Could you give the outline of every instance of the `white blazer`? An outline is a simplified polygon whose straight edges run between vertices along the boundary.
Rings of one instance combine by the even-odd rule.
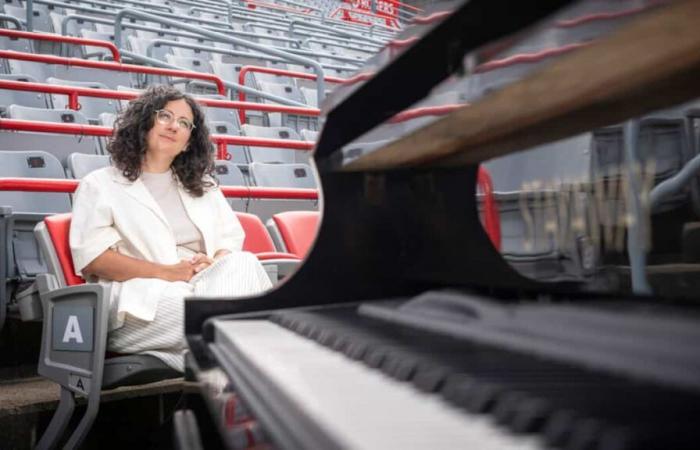
[[[76,273],[82,276],[83,269],[98,256],[109,248],[129,256],[162,264],[175,264],[179,262],[174,235],[161,209],[141,180],[129,181],[115,167],[107,167],[93,172],[83,178],[74,197],[73,210],[69,241]],[[220,248],[233,252],[241,250],[245,235],[239,221],[221,192],[218,188],[208,189],[202,197],[194,197],[187,193],[179,182],[178,190],[187,214],[203,236],[205,252],[211,258]],[[92,280],[110,285],[110,308],[113,312],[110,322],[110,330],[122,325],[126,313],[146,321],[151,321],[155,318],[158,297],[169,281],[157,279],[136,278],[122,282],[103,280]]]

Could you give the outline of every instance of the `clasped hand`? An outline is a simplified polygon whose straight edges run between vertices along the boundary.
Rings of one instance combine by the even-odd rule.
[[[166,271],[164,279],[168,281],[182,281],[189,282],[193,276],[213,264],[214,260],[215,259],[209,258],[206,254],[198,253],[189,259],[182,259],[179,263],[172,265],[168,265]]]

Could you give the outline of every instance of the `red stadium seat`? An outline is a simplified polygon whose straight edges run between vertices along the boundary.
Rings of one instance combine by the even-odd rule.
[[[312,211],[289,211],[276,214],[272,217],[272,222],[279,234],[280,239],[288,252],[302,258],[306,255],[312,244],[316,236],[319,223],[320,213]]]

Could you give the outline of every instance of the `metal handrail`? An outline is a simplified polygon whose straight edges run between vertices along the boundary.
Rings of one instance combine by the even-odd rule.
[[[45,33],[21,31],[4,29],[0,29],[0,36],[12,37],[16,38],[47,41],[54,42],[68,43],[80,45],[87,45],[107,48],[112,54],[113,60],[117,62],[121,62],[121,57],[119,51],[115,45],[110,42],[98,40],[66,36]]]
[[[380,47],[373,47],[373,49],[362,48],[340,43],[329,42],[325,40],[317,38],[309,38],[302,41],[302,47],[308,47],[308,44],[313,43],[318,43],[323,45],[327,45],[340,48],[357,51],[365,53],[372,55],[377,51],[381,49]]]
[[[247,73],[262,73],[301,79],[316,80],[317,76],[311,74],[281,69],[247,65],[249,66],[243,66],[239,72],[239,84],[244,86]],[[325,80],[332,83],[345,83],[346,79],[332,76],[326,76]],[[245,110],[239,110],[240,123],[246,123],[246,117]],[[244,102],[246,97],[244,92],[239,91],[239,101]]]
[[[44,55],[12,51],[0,50],[0,58],[20,60],[35,62],[40,62],[48,64],[62,65],[109,70],[123,72],[170,76],[177,76],[183,78],[198,79],[215,83],[220,94],[226,96],[226,88],[224,82],[218,76],[211,74],[165,68],[158,68],[141,66],[114,62],[83,60],[83,59],[62,57],[51,55]]]
[[[188,48],[188,49],[201,50],[211,53],[255,58],[275,62],[287,62],[283,59],[258,53],[253,53],[236,50],[231,50],[220,48],[213,48],[199,44],[195,44],[164,39],[154,39],[146,46],[146,57],[153,58],[153,48],[159,45],[163,45],[171,47]],[[327,64],[320,64],[325,69],[350,70],[356,69],[355,67]]]
[[[21,31],[22,29],[22,25],[19,19],[16,18],[16,17],[5,14],[0,14],[0,22],[7,21],[5,22],[10,22],[16,25],[17,29]]]
[[[294,36],[294,26],[306,26],[318,29],[336,34],[350,38],[359,39],[367,41],[375,44],[380,46],[384,46],[385,42],[380,40],[371,38],[353,33],[352,32],[348,32],[324,25],[312,23],[306,21],[300,20],[291,20],[289,26],[289,36]]]
[[[223,85],[230,89],[237,91],[243,91],[249,94],[271,100],[284,105],[302,107],[306,107],[306,105],[295,101],[264,92],[223,79],[221,79]],[[134,53],[128,51],[122,50],[120,54],[137,62],[150,65],[150,66],[159,68],[182,71],[184,69],[177,66],[163,62],[159,60]]]
[[[237,186],[220,186],[219,187],[226,198],[244,198],[275,199],[314,200],[318,199],[318,190],[305,188],[275,188],[259,187]],[[31,178],[9,177],[0,177],[0,191],[12,191],[58,193],[74,193],[78,187],[81,180],[71,179]]]
[[[204,36],[223,40],[239,46],[250,48],[259,52],[266,53],[292,61],[311,66],[318,76],[317,81],[318,97],[319,105],[322,101],[325,90],[324,79],[324,70],[317,61],[286,52],[266,46],[253,43],[237,38],[206,30],[190,25],[167,19],[143,12],[131,10],[122,10],[117,15],[115,19],[115,45],[121,49],[121,23],[124,18],[129,16],[144,20],[150,20],[203,35]]]
[[[71,123],[61,123],[38,121],[0,118],[0,131],[5,129],[15,131],[38,132],[87,136],[110,137],[114,131],[112,127]],[[217,146],[218,151],[217,158],[226,160],[230,159],[228,155],[226,145],[265,147],[283,149],[311,151],[314,147],[314,143],[305,141],[263,138],[213,134],[210,137],[211,142]]]
[[[130,100],[136,98],[140,95],[138,92],[91,88],[75,86],[58,85],[42,83],[27,82],[8,80],[0,80],[0,89],[30,92],[38,92],[64,95],[68,96],[68,109],[81,110],[79,101],[80,97],[100,98],[120,100]],[[194,98],[197,102],[205,106],[210,107],[283,113],[315,117],[320,116],[320,110],[315,108],[301,107],[237,101],[206,98]]]

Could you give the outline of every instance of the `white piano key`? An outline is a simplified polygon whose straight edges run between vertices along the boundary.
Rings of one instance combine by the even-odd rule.
[[[407,383],[397,381],[376,370],[367,367],[313,341],[298,335],[274,323],[261,320],[216,321],[217,343],[234,345],[254,366],[268,377],[279,389],[343,447],[355,449],[426,448],[523,449],[541,448],[540,441],[533,437],[514,435],[490,422],[487,416],[470,414],[451,406],[436,395],[420,392]]]

